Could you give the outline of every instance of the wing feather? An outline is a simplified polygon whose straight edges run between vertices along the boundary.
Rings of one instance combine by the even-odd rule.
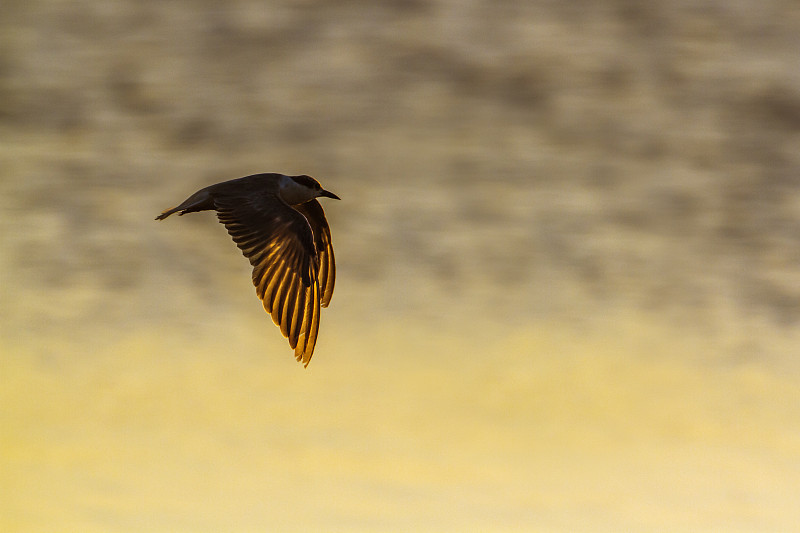
[[[335,283],[335,260],[332,243],[330,228],[320,203],[315,199],[295,207],[308,221],[313,233],[315,247],[319,256],[319,269],[318,276],[320,287],[321,303],[322,307],[327,307],[331,300]]]
[[[298,278],[294,277],[289,281],[284,303],[282,306],[281,328],[285,336],[291,341],[292,324],[295,319],[295,310],[297,299],[297,294],[299,289],[297,279]]]
[[[289,337],[292,348],[296,347],[301,329],[303,324],[303,316],[307,303],[307,289],[301,283],[297,289],[297,298],[293,312],[292,325]]]
[[[313,328],[315,309],[319,309],[319,300],[314,301],[314,295],[318,296],[318,292],[310,294],[308,293],[314,291],[318,291],[318,285],[314,284],[313,286],[307,289],[307,295],[309,298],[303,314],[303,322],[295,351],[295,358],[307,366],[311,356],[307,346],[314,346],[309,342]]]
[[[306,331],[306,337],[305,341],[306,351],[309,346],[314,346],[316,342],[318,332],[320,316],[320,304],[319,285],[315,284],[310,290],[313,292],[312,301],[314,302],[312,306],[311,322]],[[310,360],[310,355],[306,360],[305,356],[303,362],[306,366]]]
[[[294,209],[272,194],[257,198],[247,195],[215,191],[215,206],[219,219],[253,267],[252,280],[265,309],[295,351],[295,358],[307,366],[313,354],[319,326],[319,310],[322,293],[332,293],[332,250],[330,246],[330,233],[323,215],[320,222],[321,207],[315,200],[319,213],[311,206],[309,218],[304,209]],[[321,290],[321,284],[325,284],[325,289]]]
[[[291,282],[291,271],[285,268],[282,272],[281,279],[277,287],[272,304],[272,311],[271,315],[274,323],[279,326],[283,335],[286,336],[286,326],[282,320],[284,303],[289,286]]]

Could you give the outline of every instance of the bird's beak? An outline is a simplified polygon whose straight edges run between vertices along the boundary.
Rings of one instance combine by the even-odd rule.
[[[333,193],[326,190],[322,190],[322,192],[321,190],[318,196],[331,198],[339,200],[341,199],[338,196]]]

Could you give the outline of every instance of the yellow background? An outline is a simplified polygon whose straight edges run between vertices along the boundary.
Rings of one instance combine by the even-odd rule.
[[[6,2],[0,30],[0,530],[22,531],[791,531],[800,523],[800,291],[800,14],[794,2],[496,2],[492,1],[180,2]],[[343,201],[325,201],[340,271],[331,307],[323,311],[318,347],[307,370],[298,363],[254,295],[247,263],[210,212],[156,222],[153,217],[207,184],[262,171],[311,174]]]

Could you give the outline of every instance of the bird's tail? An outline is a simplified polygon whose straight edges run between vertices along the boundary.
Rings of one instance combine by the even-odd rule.
[[[178,212],[179,216],[187,213],[213,209],[215,208],[212,196],[207,189],[202,189],[192,195],[186,200],[178,206],[166,210],[156,217],[156,220],[162,220],[174,213]]]
[[[155,220],[162,220],[166,218],[172,214],[178,211],[180,209],[177,207],[173,207],[173,208],[166,210],[156,217]]]

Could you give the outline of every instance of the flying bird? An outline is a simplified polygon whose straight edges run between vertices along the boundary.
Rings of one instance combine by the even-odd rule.
[[[314,179],[308,175],[292,176],[275,173],[263,173],[222,182],[200,189],[178,206],[164,211],[155,220],[162,220],[176,212],[180,215],[207,210],[215,210],[218,218],[253,267],[252,280],[264,308],[284,335],[295,352],[295,358],[307,367],[313,353],[317,338],[320,318],[320,307],[327,307],[331,301],[335,280],[335,263],[330,229],[322,208],[316,197],[340,198],[325,189]]]

